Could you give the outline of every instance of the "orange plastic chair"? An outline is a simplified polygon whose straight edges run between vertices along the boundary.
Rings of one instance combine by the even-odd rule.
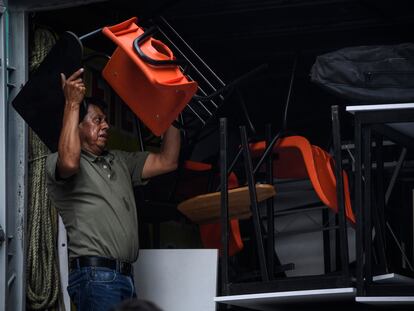
[[[174,62],[175,58],[171,50],[162,42],[144,34],[144,30],[136,24],[137,19],[135,17],[116,25],[102,28],[103,33],[118,45],[111,58],[103,70],[102,74],[105,80],[111,85],[114,90],[130,108],[156,136],[162,135],[178,116],[196,92],[198,87],[197,83],[186,78],[181,71],[178,65]],[[137,55],[136,49],[141,53]]]
[[[322,202],[327,206],[338,213],[338,206],[336,190],[336,182],[334,170],[334,161],[331,155],[319,147],[310,144],[308,140],[301,136],[288,136],[280,139],[276,143],[273,152],[277,154],[277,158],[273,161],[274,177],[282,179],[291,178],[304,179],[308,177],[316,193]],[[351,223],[355,224],[355,216],[352,210],[351,206],[348,177],[345,171],[343,171],[345,207],[345,212],[348,219]],[[260,157],[265,149],[265,142],[261,142],[250,144],[252,157]]]
[[[198,194],[196,189],[199,189],[201,184],[205,181],[201,181],[196,178],[191,178],[191,172],[197,172],[210,171],[213,167],[209,164],[186,160],[183,166],[184,170],[184,174],[189,176],[182,176],[185,182],[177,187],[176,194],[176,198],[181,201],[194,196]],[[205,248],[212,248],[219,249],[221,254],[222,249],[221,246],[221,223],[210,223],[208,224],[201,224],[199,225],[201,240]],[[229,256],[234,255],[242,250],[244,246],[241,236],[238,219],[231,219],[229,227]],[[231,189],[239,187],[237,176],[232,172],[229,176],[228,183],[228,188]],[[192,184],[187,186],[187,181]]]

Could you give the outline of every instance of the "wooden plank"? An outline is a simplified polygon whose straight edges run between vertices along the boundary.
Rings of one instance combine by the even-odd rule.
[[[178,205],[178,210],[188,217],[190,219],[196,223],[204,223],[217,222],[220,218],[220,214],[221,206],[220,202],[221,192],[215,192],[196,196],[183,202]],[[244,219],[251,216],[250,205],[250,196],[248,186],[238,188],[229,190],[228,194],[229,200],[229,214],[230,218]],[[275,195],[275,190],[273,186],[268,184],[257,184],[256,187],[258,203],[272,197]]]

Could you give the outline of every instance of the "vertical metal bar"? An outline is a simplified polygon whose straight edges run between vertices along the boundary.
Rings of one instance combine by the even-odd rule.
[[[240,132],[243,151],[245,171],[249,189],[251,207],[253,218],[255,233],[260,269],[261,273],[262,281],[268,281],[269,279],[266,262],[263,244],[263,240],[261,231],[260,218],[257,202],[257,196],[253,174],[253,170],[251,158],[249,150],[248,142],[247,138],[246,129],[244,126],[240,126]]]
[[[222,247],[221,266],[222,294],[226,295],[228,291],[229,278],[228,273],[228,256],[229,236],[229,232],[228,193],[227,163],[227,151],[228,147],[227,136],[227,118],[220,118],[220,169],[221,191],[221,243]]]
[[[270,280],[274,278],[275,251],[275,236],[274,213],[274,201],[273,197],[266,200],[267,210],[267,219],[268,223],[267,230],[267,260],[269,276]],[[267,158],[266,165],[266,183],[272,185],[273,185],[273,158],[271,153]],[[270,144],[272,137],[272,128],[271,124],[266,124],[266,145]]]
[[[340,243],[341,265],[341,269],[343,277],[349,277],[349,259],[348,248],[347,229],[345,207],[344,191],[343,174],[342,167],[341,142],[339,116],[338,106],[334,106],[331,108],[332,118],[333,138],[334,148],[335,168],[336,188],[339,219],[339,237]]]
[[[385,206],[384,185],[384,163],[382,154],[383,152],[383,141],[382,136],[376,134],[375,139],[375,152],[376,174],[376,190],[375,192],[377,195],[373,197],[375,201],[374,206],[375,206],[374,215],[376,237],[375,238],[378,242],[377,244],[378,248],[379,264],[386,273],[388,273],[388,268],[385,249],[385,225],[384,210]]]
[[[362,128],[361,121],[358,114],[356,112],[355,117],[354,134],[355,146],[355,201],[356,223],[356,253],[357,265],[356,269],[357,289],[357,296],[364,296],[364,281],[363,277],[364,257],[364,215],[362,205],[362,141]]]
[[[371,155],[371,128],[368,126],[364,126],[362,131],[363,139],[363,145],[364,171],[364,175],[363,173],[365,183],[364,188],[364,203],[363,207],[365,216],[365,237],[365,255],[364,276],[365,282],[368,287],[372,282],[372,219],[371,208],[372,183],[371,179],[372,171],[371,164],[372,166]]]
[[[342,261],[341,258],[341,245],[339,231],[339,216],[337,213],[334,218],[334,222],[337,229],[338,227],[338,229],[334,231],[335,243],[335,267],[341,271],[342,273],[341,266]]]
[[[7,253],[8,249],[7,236],[8,231],[6,218],[7,220],[6,187],[7,182],[6,179],[6,155],[7,121],[7,72],[6,35],[5,14],[6,8],[0,5],[0,84],[0,225],[4,231],[6,240],[0,247],[0,310],[6,310],[6,296],[7,280],[6,276],[7,270]]]
[[[26,82],[28,77],[28,15],[26,11],[8,6],[8,26],[7,37],[12,39],[7,41],[7,54],[8,64],[4,61],[4,66],[8,68],[7,83],[17,87],[10,87],[7,100],[0,104],[6,106],[7,115],[6,126],[6,137],[7,141],[6,152],[6,161],[7,170],[6,174],[7,212],[8,232],[7,281],[9,285],[7,296],[8,307],[16,310],[25,310],[26,296],[26,222],[27,200],[28,133],[26,123],[11,106],[11,102],[20,90],[20,86]]]
[[[332,269],[331,268],[331,258],[330,231],[328,230],[324,230],[322,234],[323,234],[323,243],[324,263],[324,268],[325,274],[330,273]],[[329,227],[329,221],[329,211],[326,209],[322,209],[322,219],[323,225],[328,224]]]

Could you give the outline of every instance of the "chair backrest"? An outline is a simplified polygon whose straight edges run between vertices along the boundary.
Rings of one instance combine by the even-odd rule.
[[[291,178],[309,178],[314,189],[321,201],[336,212],[338,211],[338,207],[336,189],[336,182],[334,170],[334,161],[332,157],[329,153],[317,146],[311,145],[309,141],[303,136],[288,136],[280,139],[275,145],[273,151],[276,155],[274,162],[274,177],[282,179]],[[345,207],[347,218],[353,223],[355,223],[355,217],[351,205],[348,178],[344,171],[344,183]],[[257,157],[261,155],[265,148],[265,142],[251,144],[252,155]]]
[[[137,37],[141,36],[145,31],[135,24],[137,18],[133,18],[113,26],[103,28],[103,33],[118,45],[110,60],[106,65],[102,73],[104,78],[131,109],[155,135],[162,135],[179,115],[197,91],[198,86],[196,82],[188,80],[181,71],[178,65],[154,66],[143,60],[134,50],[133,44]],[[160,41],[150,38],[142,43],[141,50],[149,57],[156,60],[173,60],[174,56],[168,47]]]

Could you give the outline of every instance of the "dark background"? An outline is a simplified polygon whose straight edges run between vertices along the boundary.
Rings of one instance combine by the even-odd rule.
[[[263,63],[267,63],[270,67],[264,74],[248,83],[242,90],[251,117],[259,133],[263,133],[265,122],[271,122],[276,130],[280,129],[294,61],[297,57],[297,64],[288,115],[288,127],[291,131],[308,137],[312,143],[328,148],[331,140],[330,107],[333,103],[343,105],[343,101],[328,94],[309,81],[309,73],[317,55],[348,46],[394,44],[413,41],[414,11],[409,4],[413,1],[359,0],[220,0],[174,1],[170,0],[132,1],[117,0],[82,6],[75,8],[33,13],[31,17],[34,23],[48,26],[59,32],[69,30],[81,35],[106,25],[112,25],[133,16],[138,16],[140,22],[145,25],[152,17],[163,15],[180,34],[226,83]],[[86,45],[109,53],[115,48],[110,41],[101,36],[87,41]],[[229,103],[224,114],[235,116],[235,123],[240,123],[243,119],[239,117],[240,107],[235,103]],[[343,124],[345,137],[351,135],[349,120],[345,118]]]

